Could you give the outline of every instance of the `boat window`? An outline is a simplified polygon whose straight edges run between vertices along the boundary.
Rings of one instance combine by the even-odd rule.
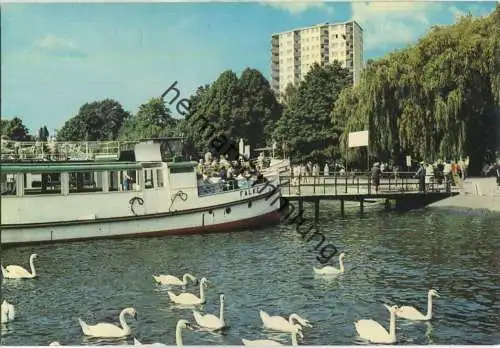
[[[24,195],[54,194],[61,194],[61,173],[42,173],[38,174],[26,173],[24,179]]]
[[[154,186],[153,181],[154,183],[153,170],[151,169],[145,169],[144,172],[144,180],[145,180],[144,184],[144,188],[146,189],[150,189],[154,188]]]
[[[100,172],[69,172],[69,193],[92,192],[102,192],[102,178],[104,173]]]
[[[16,181],[15,174],[2,174],[1,177],[1,195],[16,195]]]
[[[192,166],[186,166],[180,167],[181,166],[177,167],[170,167],[169,169],[171,174],[182,173],[189,173],[194,172],[194,169],[196,169]]]
[[[164,186],[163,175],[163,169],[157,169],[157,187],[162,187]]]
[[[109,175],[108,180],[108,191],[110,192],[115,191],[119,191],[122,184],[120,178],[120,172],[116,171],[111,171],[107,174]]]

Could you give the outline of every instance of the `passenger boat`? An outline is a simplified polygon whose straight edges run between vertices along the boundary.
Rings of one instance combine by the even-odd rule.
[[[78,240],[83,239],[162,235],[193,234],[213,232],[232,231],[279,222],[280,195],[279,183],[265,178],[260,181],[247,179],[236,182],[201,183],[196,174],[196,162],[188,161],[165,160],[163,144],[150,141],[135,144],[132,151],[121,151],[119,156],[100,155],[94,154],[91,160],[66,157],[64,161],[47,160],[47,155],[41,156],[45,159],[25,161],[21,153],[16,160],[3,159],[0,167],[1,179],[1,231],[0,240],[2,245]],[[41,147],[47,152],[48,144]]]

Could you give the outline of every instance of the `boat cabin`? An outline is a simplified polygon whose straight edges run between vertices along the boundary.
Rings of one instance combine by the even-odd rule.
[[[31,162],[4,163],[0,166],[1,196],[55,195],[67,195],[87,193],[153,190],[165,187],[166,183],[172,188],[181,186],[196,187],[197,180],[195,170],[196,162],[163,162],[159,150],[160,145],[152,143],[136,144],[135,153],[136,162],[120,161],[81,161],[59,162]]]

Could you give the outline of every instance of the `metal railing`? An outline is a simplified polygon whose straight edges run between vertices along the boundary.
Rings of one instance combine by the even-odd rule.
[[[387,172],[379,177],[378,186],[369,172],[351,172],[343,175],[337,173],[327,176],[304,176],[280,175],[280,181],[283,195],[341,195],[364,194],[398,193],[411,192],[450,192],[458,188],[451,176],[445,177],[439,174],[435,175],[426,175],[424,186],[420,188],[420,179],[416,178],[414,172]]]
[[[216,183],[211,183],[198,185],[198,196],[205,196],[212,195],[234,191],[238,191],[245,190],[252,188],[257,188],[260,186],[252,186],[257,181],[253,179],[249,179],[245,180],[244,179],[240,180],[228,180],[226,181],[222,180]],[[263,184],[266,182],[261,182],[258,184]]]
[[[7,140],[1,139],[1,160],[94,160],[100,156],[107,158],[118,158],[120,151],[133,149],[134,145],[141,141],[87,141],[69,142],[47,141],[24,142]]]

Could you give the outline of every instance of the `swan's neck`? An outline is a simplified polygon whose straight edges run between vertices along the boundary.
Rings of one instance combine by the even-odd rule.
[[[200,298],[203,303],[205,300],[204,287],[204,283],[200,283]]]
[[[176,345],[178,346],[182,346],[183,344],[181,332],[182,330],[182,326],[180,325],[178,325],[176,329]]]
[[[343,257],[339,257],[339,262],[340,272],[342,273],[344,272],[344,268]]]
[[[292,333],[292,346],[298,346],[297,337],[297,333],[293,332],[295,333]]]
[[[224,303],[225,302],[221,301],[220,306],[220,320],[223,324],[224,322]]]
[[[182,281],[184,285],[187,285],[188,279],[188,275],[186,274],[184,274],[183,279]]]
[[[396,335],[396,316],[395,312],[391,312],[390,317],[390,322],[389,335],[391,339],[395,339]]]
[[[426,319],[428,320],[432,319],[432,305],[433,307],[432,300],[432,296],[430,293],[428,296],[428,306],[427,310]]]
[[[119,320],[124,332],[128,334],[130,332],[130,328],[125,320],[125,312],[123,311],[120,313]]]
[[[30,266],[31,274],[34,278],[36,275],[36,270],[34,264],[34,257],[30,257]]]

